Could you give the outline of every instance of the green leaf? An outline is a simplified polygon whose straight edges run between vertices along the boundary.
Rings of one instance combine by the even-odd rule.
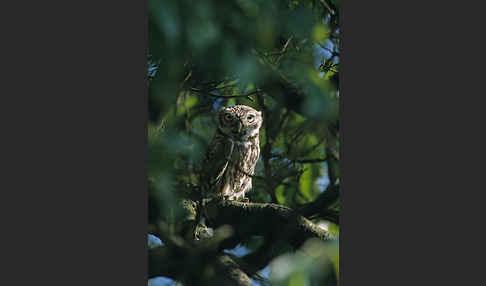
[[[328,38],[328,30],[326,25],[320,24],[318,24],[314,26],[312,34],[313,39],[315,42],[322,43]]]
[[[308,200],[306,201],[311,201],[312,197],[312,171],[310,168],[307,168],[301,176],[300,178],[299,187],[301,194]]]
[[[285,205],[286,199],[284,192],[285,191],[285,187],[283,185],[279,185],[275,191],[275,193],[276,197],[279,204]]]

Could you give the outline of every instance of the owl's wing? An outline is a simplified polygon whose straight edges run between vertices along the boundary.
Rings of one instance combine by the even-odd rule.
[[[222,177],[228,165],[229,159],[231,157],[233,150],[233,143],[229,139],[222,137],[215,137],[212,141],[206,154],[205,163],[203,167],[202,175],[204,180],[208,186],[206,187],[211,187],[219,181]]]

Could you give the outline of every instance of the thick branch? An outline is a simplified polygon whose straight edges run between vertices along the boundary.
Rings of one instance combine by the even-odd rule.
[[[273,240],[267,239],[264,244],[259,248],[253,252],[246,255],[240,259],[240,264],[247,274],[251,276],[256,274],[259,271],[267,266],[272,260],[281,255],[288,252],[293,250],[287,242],[277,239]]]
[[[217,258],[217,262],[215,265],[215,272],[216,278],[208,279],[206,283],[200,285],[215,285],[214,283],[215,280],[221,280],[216,285],[226,285],[251,286],[252,284],[248,276],[240,267],[234,260],[231,256],[227,254],[223,254]]]
[[[254,235],[261,235],[267,237],[277,237],[289,243],[293,248],[297,248],[309,238],[317,238],[326,241],[334,239],[333,235],[314,224],[291,209],[287,207],[275,204],[247,203],[232,201],[225,201],[213,200],[206,204],[206,215],[210,223],[215,227],[227,224],[232,226],[236,234],[241,238],[248,238]]]
[[[334,240],[332,234],[317,226],[297,212],[287,207],[276,204],[247,203],[232,201],[223,201],[214,199],[204,203],[205,214],[208,223],[216,229],[214,237],[206,241],[202,241],[195,245],[181,245],[171,244],[170,247],[164,246],[149,251],[149,277],[162,276],[168,277],[181,281],[186,285],[213,285],[218,280],[216,284],[244,286],[251,285],[248,275],[253,275],[277,256],[290,250],[300,248],[304,242],[311,238],[316,238],[326,241]],[[265,236],[265,244],[255,252],[242,258],[235,258],[218,250],[224,247],[226,241],[240,241],[255,235]],[[224,229],[227,224],[231,226],[232,231],[226,231],[224,236],[217,235],[219,230]]]
[[[252,284],[248,276],[235,261],[231,255],[212,252],[198,251],[201,249],[170,247],[162,246],[149,251],[149,278],[160,276],[168,277],[183,282],[185,286],[208,285],[252,286]]]
[[[331,183],[328,187],[327,190],[322,193],[313,201],[304,205],[297,210],[300,214],[306,217],[311,217],[317,215],[334,223],[339,224],[339,214],[334,211],[329,209],[330,206],[336,202],[339,198],[339,188]]]
[[[185,265],[185,261],[178,256],[178,251],[171,247],[162,246],[157,248],[149,250],[148,253],[148,279],[155,277],[160,276],[168,277],[172,279],[176,279],[181,276],[183,270]]]

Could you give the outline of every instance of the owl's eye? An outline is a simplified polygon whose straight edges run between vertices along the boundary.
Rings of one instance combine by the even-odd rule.
[[[232,119],[232,118],[231,114],[227,114],[229,113],[225,114],[224,119],[228,121]]]
[[[254,117],[253,115],[249,115],[247,118],[247,119],[249,122],[253,121]]]

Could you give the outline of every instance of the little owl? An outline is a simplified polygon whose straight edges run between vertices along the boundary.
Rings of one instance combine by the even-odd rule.
[[[245,197],[245,193],[249,192],[252,187],[252,177],[256,163],[259,157],[260,150],[259,143],[259,130],[262,124],[262,114],[254,109],[244,105],[238,105],[234,106],[220,108],[217,118],[218,125],[216,133],[213,138],[206,154],[204,168],[201,174],[202,189],[204,197],[221,197],[227,200],[242,200],[249,201]]]

